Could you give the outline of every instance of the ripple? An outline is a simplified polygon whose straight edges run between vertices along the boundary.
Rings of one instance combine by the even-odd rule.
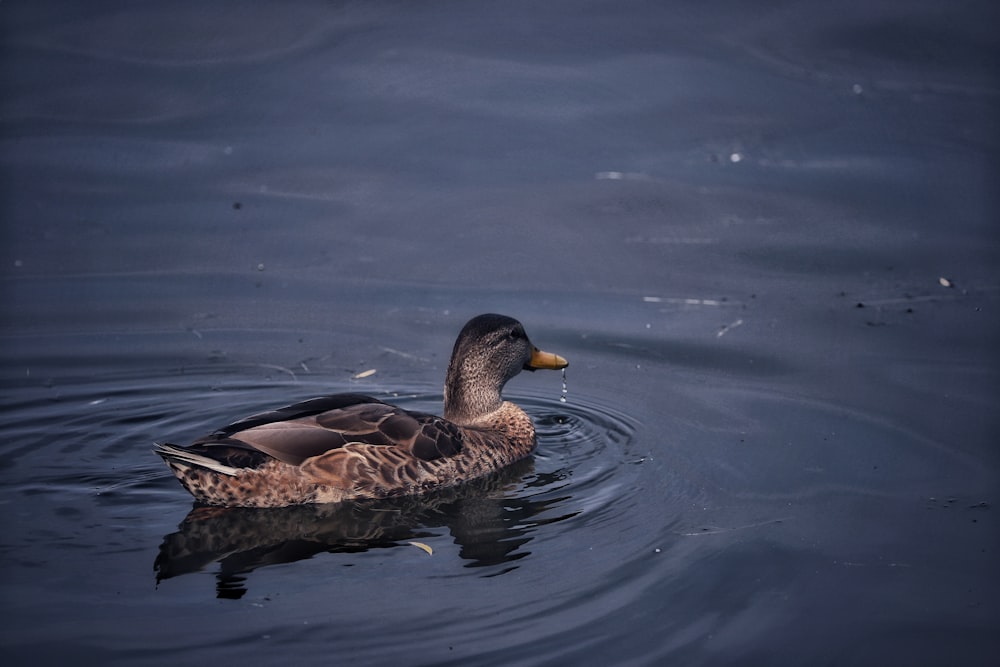
[[[39,508],[50,502],[56,515],[66,517],[71,509],[89,516],[113,509],[137,520],[155,514],[161,524],[170,525],[170,512],[181,525],[164,535],[156,565],[158,580],[204,571],[215,579],[216,596],[238,598],[252,589],[255,569],[336,554],[345,566],[365,563],[365,552],[408,546],[415,539],[430,544],[435,552],[451,552],[462,567],[437,573],[438,578],[493,577],[515,571],[545,543],[558,543],[578,529],[624,522],[638,501],[632,482],[637,472],[631,447],[638,426],[629,416],[596,400],[574,395],[569,403],[536,395],[508,392],[535,420],[540,447],[530,459],[481,480],[420,498],[336,508],[291,508],[269,511],[220,511],[197,508],[183,515],[193,502],[149,450],[156,440],[186,441],[240,416],[315,395],[358,390],[357,385],[334,386],[314,380],[292,382],[248,379],[246,367],[213,367],[154,377],[125,373],[106,375],[103,379],[24,388],[6,403],[9,436],[1,460],[9,470],[3,490],[7,497],[28,499]],[[443,396],[418,385],[390,393],[373,386],[369,393],[411,409],[439,412]],[[39,424],[60,424],[56,439]]]
[[[564,404],[529,398],[518,401],[534,418],[539,444],[535,457],[538,478],[551,479],[538,493],[542,495],[557,493],[565,494],[583,523],[599,520],[616,520],[619,512],[628,510],[630,495],[627,490],[635,469],[625,464],[636,460],[631,451],[631,444],[635,437],[637,424],[630,416],[586,397],[574,396],[571,403]],[[617,506],[617,512],[608,510]]]
[[[532,543],[550,531],[572,531],[574,523],[620,521],[628,505],[622,505],[620,491],[626,485],[621,464],[627,455],[625,450],[635,431],[633,423],[620,413],[588,403],[570,406],[553,400],[530,398],[519,401],[536,421],[540,446],[537,455],[475,482],[415,498],[325,507],[290,508],[264,511],[196,508],[182,521],[179,530],[165,536],[156,564],[159,580],[199,571],[218,561],[216,593],[221,597],[241,597],[249,590],[249,573],[262,566],[311,558],[324,553],[350,554],[354,557],[373,549],[411,545],[415,539],[450,538],[466,568],[475,568],[479,576],[492,577],[514,571],[521,560],[532,555]],[[441,395],[413,391],[378,396],[411,409],[430,410],[440,406]],[[447,578],[464,576],[461,569],[441,574]],[[557,529],[552,526],[564,522],[568,525]]]
[[[414,410],[439,411],[443,397],[420,382],[390,393],[376,381],[326,383],[318,376],[289,377],[258,366],[217,364],[149,375],[132,370],[32,386],[23,378],[4,389],[3,406],[7,418],[0,500],[11,519],[0,537],[0,552],[23,573],[59,568],[71,594],[142,578],[123,595],[151,608],[203,607],[206,599],[225,600],[213,613],[239,615],[240,622],[210,622],[212,638],[199,631],[173,639],[169,652],[193,650],[198,642],[221,646],[269,637],[276,645],[294,642],[306,656],[332,645],[370,664],[416,655],[487,665],[590,657],[613,643],[620,658],[648,662],[650,649],[683,654],[689,634],[732,630],[717,607],[767,612],[756,599],[760,575],[778,592],[788,585],[782,563],[809,562],[815,552],[838,554],[836,525],[876,531],[854,512],[855,502],[875,500],[910,512],[909,479],[916,475],[936,497],[945,491],[931,473],[965,478],[973,461],[954,461],[935,441],[861,412],[759,388],[664,393],[676,417],[656,420],[658,432],[612,402],[572,391],[562,404],[556,384],[540,383],[506,393],[534,418],[540,444],[534,456],[481,480],[426,496],[377,503],[256,510],[197,507],[149,449],[153,440],[185,441],[239,416],[317,395],[361,389]],[[634,637],[636,612],[660,618],[673,643],[631,642],[632,654],[618,640]],[[928,465],[888,478],[882,473],[915,453]],[[770,414],[796,415],[798,420],[772,431]],[[845,450],[831,445],[833,435],[859,445]],[[795,449],[774,446],[783,437],[798,441]],[[386,628],[397,628],[396,643],[386,646]],[[802,537],[821,545],[802,555]],[[811,521],[817,506],[825,520]]]

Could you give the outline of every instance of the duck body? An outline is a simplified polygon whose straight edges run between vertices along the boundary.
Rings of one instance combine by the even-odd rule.
[[[210,505],[250,507],[273,507],[414,495],[481,477],[528,456],[536,446],[534,425],[524,410],[500,397],[505,382],[522,370],[566,368],[567,362],[557,355],[542,352],[530,344],[519,322],[501,315],[482,315],[472,319],[458,335],[446,378],[444,418],[400,408],[366,395],[342,394],[316,398],[239,420],[184,447],[168,444],[157,445],[155,450],[198,502]]]

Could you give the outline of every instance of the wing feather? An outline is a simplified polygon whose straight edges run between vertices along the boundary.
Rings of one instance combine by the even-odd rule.
[[[341,394],[317,398],[245,418],[196,441],[193,446],[207,454],[213,449],[244,448],[260,452],[286,463],[298,466],[307,460],[341,448],[350,443],[378,446],[395,446],[417,458],[429,461],[458,454],[463,448],[462,431],[455,425],[432,415],[408,411],[360,394]]]

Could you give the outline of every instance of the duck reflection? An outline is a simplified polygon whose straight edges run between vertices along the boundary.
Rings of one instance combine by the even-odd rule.
[[[522,548],[532,539],[530,532],[536,526],[560,521],[575,515],[552,513],[567,497],[554,498],[547,494],[544,500],[507,496],[521,482],[525,488],[552,488],[563,475],[557,473],[534,475],[530,457],[485,478],[423,496],[374,502],[297,506],[274,509],[230,508],[195,506],[180,524],[178,531],[165,536],[154,564],[158,583],[169,578],[200,571],[218,561],[217,592],[219,598],[241,598],[247,591],[247,576],[259,567],[303,560],[321,553],[353,553],[398,546],[434,535],[429,529],[447,526],[468,568],[509,564],[530,554]],[[489,575],[501,574],[517,567],[512,565]]]

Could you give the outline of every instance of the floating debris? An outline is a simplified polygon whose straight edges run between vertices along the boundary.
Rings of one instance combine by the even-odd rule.
[[[367,369],[369,370],[362,371],[354,375],[352,379],[361,379],[369,377],[375,374],[378,371],[375,369]]]
[[[938,281],[941,286],[947,288],[954,288],[954,282],[945,277],[939,277]]]
[[[424,551],[429,555],[433,555],[433,549],[428,545],[424,543],[415,541],[410,541],[407,543]]]
[[[651,296],[643,296],[642,299],[644,303],[667,303],[685,305],[720,306],[724,303],[720,300],[710,299],[682,298]]]
[[[737,320],[727,325],[725,325],[716,333],[717,337],[721,337],[730,330],[742,325],[744,321],[741,319],[737,319]]]
[[[600,171],[602,172],[596,172],[594,176],[596,180],[638,180],[643,181],[650,180],[649,175],[642,172]]]

